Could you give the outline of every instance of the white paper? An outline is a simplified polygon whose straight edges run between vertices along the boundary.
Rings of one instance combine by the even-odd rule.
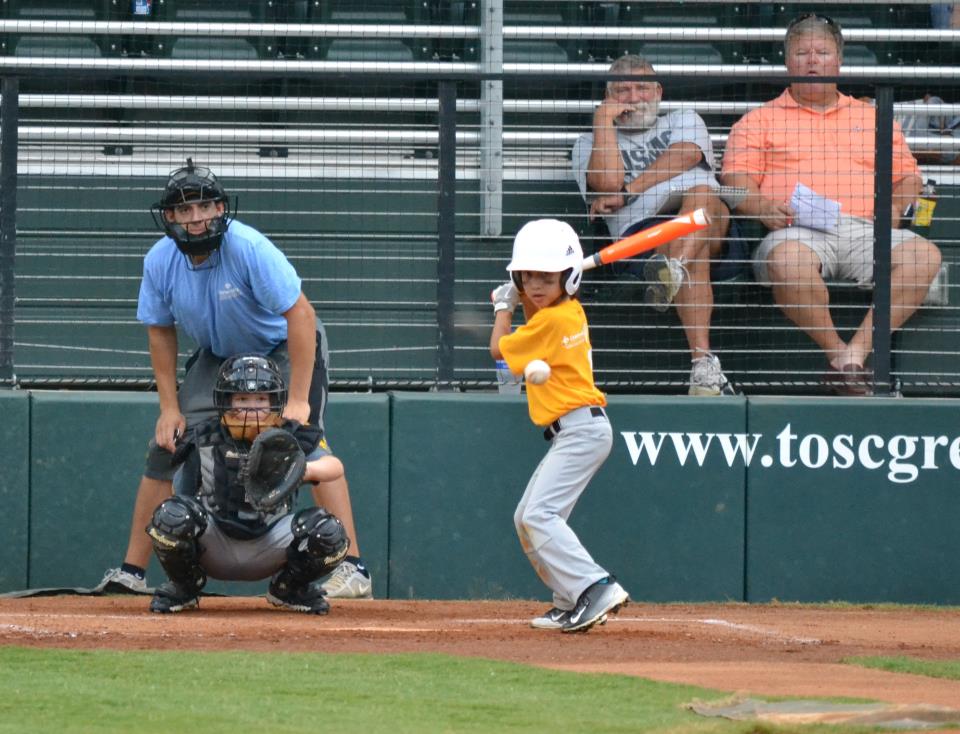
[[[795,213],[794,224],[800,226],[836,234],[838,230],[841,207],[840,203],[822,196],[798,181],[792,195],[790,204]]]

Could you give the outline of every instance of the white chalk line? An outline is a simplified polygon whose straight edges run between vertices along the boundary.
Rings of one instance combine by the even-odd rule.
[[[816,645],[823,644],[821,639],[789,635],[773,629],[716,618],[697,619],[661,617],[634,617],[621,615],[609,617],[608,622],[620,625],[625,623],[691,625],[711,626],[781,640],[786,644]],[[316,627],[317,631],[383,633],[414,633],[452,631],[450,627],[369,625],[328,625],[324,620]],[[450,624],[467,627],[486,626],[529,626],[529,619],[466,618],[468,619],[450,619]],[[130,615],[115,615],[60,613],[51,613],[43,616],[54,619],[98,620],[115,620],[130,621]],[[0,631],[31,634],[67,634],[67,632],[36,627],[25,627],[14,624],[0,623]],[[187,612],[185,616],[178,615],[174,617],[144,613],[136,618],[156,624],[188,618],[204,612]],[[24,618],[36,620],[38,615],[34,613],[1,613],[0,620]],[[103,630],[95,630],[88,633],[102,636]]]

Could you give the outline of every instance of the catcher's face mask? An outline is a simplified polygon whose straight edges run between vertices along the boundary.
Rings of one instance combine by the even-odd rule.
[[[221,184],[209,168],[197,166],[188,157],[187,165],[172,172],[160,200],[151,207],[151,213],[155,222],[175,243],[177,247],[186,257],[191,269],[203,269],[216,266],[218,259],[211,256],[218,251],[231,220],[230,200]],[[196,209],[201,206],[206,208],[205,212],[186,214],[187,209]]]
[[[233,439],[251,442],[264,430],[270,427],[275,427],[281,425],[281,416],[274,401],[268,393],[236,393],[231,396],[230,408],[222,414],[222,423],[227,427]]]

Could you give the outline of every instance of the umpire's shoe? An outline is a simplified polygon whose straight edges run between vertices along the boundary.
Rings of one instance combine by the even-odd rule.
[[[167,581],[157,587],[150,604],[150,611],[156,613],[174,613],[199,606],[199,588],[182,586],[172,581]]]
[[[581,595],[575,607],[561,628],[563,632],[584,632],[605,618],[608,613],[615,613],[629,601],[629,595],[616,581],[613,576],[609,576],[596,582],[587,588]]]
[[[270,583],[266,597],[267,601],[272,605],[295,611],[319,615],[324,615],[328,613],[330,608],[321,585],[317,582],[302,584],[291,583],[282,571]]]

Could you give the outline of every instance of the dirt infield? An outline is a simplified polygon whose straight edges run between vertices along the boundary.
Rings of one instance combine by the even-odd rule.
[[[841,664],[844,658],[867,655],[906,656],[927,659],[960,659],[960,611],[723,604],[679,605],[631,604],[605,625],[579,636],[530,629],[527,621],[545,605],[531,602],[495,602],[335,601],[329,616],[313,617],[273,609],[261,598],[204,597],[201,609],[168,616],[147,613],[148,597],[59,596],[0,600],[0,644],[44,647],[133,649],[272,650],[379,653],[428,651],[506,660],[558,669],[621,673],[745,694],[804,696],[851,696],[889,702],[960,707],[960,682],[868,670]]]

